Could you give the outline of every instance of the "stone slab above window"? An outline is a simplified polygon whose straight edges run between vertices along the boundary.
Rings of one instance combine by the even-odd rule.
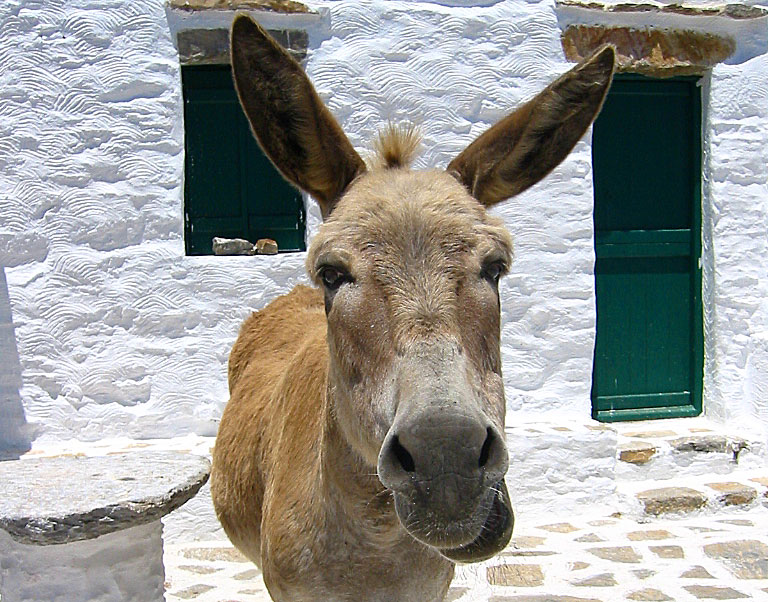
[[[723,17],[735,19],[754,19],[768,16],[768,10],[760,7],[738,4],[697,6],[678,4],[634,3],[618,3],[612,4],[599,2],[575,0],[558,0],[556,4],[560,8],[570,7],[601,11],[607,13],[651,13],[673,15],[714,17]]]
[[[635,29],[627,27],[618,27],[571,25],[562,33],[562,44],[567,59],[571,61],[579,61],[587,56],[604,43],[611,43],[617,48],[618,72],[633,72],[658,77],[700,74],[733,54],[736,45],[733,39],[713,34],[684,30]]]
[[[171,9],[176,9],[192,11],[203,10],[261,10],[273,12],[296,14],[308,13],[313,12],[307,6],[294,0],[169,0],[169,5]]]
[[[177,32],[177,42],[180,64],[185,65],[222,64],[230,64],[229,47],[229,31],[225,29],[190,29]],[[308,35],[306,31],[300,30],[277,30],[269,29],[270,35],[287,50],[297,61],[301,62],[306,58],[308,43]]]
[[[319,13],[294,0],[169,0],[167,5],[171,29],[176,38],[181,65],[221,65],[230,63],[229,50],[229,29],[233,18],[239,10],[252,14],[285,49],[298,61],[303,61],[306,57],[309,38],[303,26],[321,17]]]
[[[737,4],[695,6],[680,4],[601,2],[578,0],[557,0],[556,9],[562,33],[561,39],[566,58],[577,62],[605,43],[611,43],[617,48],[619,72],[634,72],[656,77],[703,74],[718,63],[740,63],[764,51],[764,29],[768,22],[768,10],[760,7]]]

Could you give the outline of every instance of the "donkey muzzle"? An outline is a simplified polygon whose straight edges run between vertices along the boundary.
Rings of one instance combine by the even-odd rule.
[[[502,539],[508,530],[505,542],[511,537],[512,513],[503,479],[508,466],[507,452],[502,437],[496,428],[481,416],[471,416],[443,409],[408,419],[396,420],[382,446],[378,461],[378,472],[381,482],[394,492],[396,512],[401,523],[413,537],[441,551],[445,550],[448,557],[460,561],[472,561],[474,549],[479,553],[489,547],[481,541]]]

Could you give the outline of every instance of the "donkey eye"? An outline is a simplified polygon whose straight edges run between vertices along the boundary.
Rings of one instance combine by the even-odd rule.
[[[331,291],[338,289],[343,283],[351,280],[349,274],[338,268],[330,266],[326,266],[321,269],[319,274],[324,286]]]
[[[482,272],[482,276],[486,278],[497,285],[501,277],[506,271],[506,267],[504,263],[500,261],[496,261],[485,265]]]

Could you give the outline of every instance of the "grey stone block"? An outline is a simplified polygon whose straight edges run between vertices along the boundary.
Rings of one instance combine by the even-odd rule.
[[[196,455],[174,452],[137,451],[98,457],[71,456],[0,462],[0,480],[4,485],[4,492],[0,499],[0,526],[17,542],[37,545],[60,544],[87,539],[158,520],[190,499],[208,479],[211,464],[207,459]]]

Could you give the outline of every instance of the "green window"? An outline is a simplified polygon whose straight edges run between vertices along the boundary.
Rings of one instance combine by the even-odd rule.
[[[592,388],[593,418],[604,421],[631,420],[698,415],[701,411],[703,350],[700,261],[701,205],[701,101],[697,78],[652,79],[639,76],[617,76],[593,131],[594,216],[596,260],[597,329]]]
[[[253,243],[262,238],[276,239],[280,251],[305,250],[305,226],[304,207],[301,194],[283,179],[260,149],[251,132],[236,95],[229,65],[182,66],[182,83],[184,99],[185,145],[185,242],[187,255],[211,255],[212,237],[243,238]]]

